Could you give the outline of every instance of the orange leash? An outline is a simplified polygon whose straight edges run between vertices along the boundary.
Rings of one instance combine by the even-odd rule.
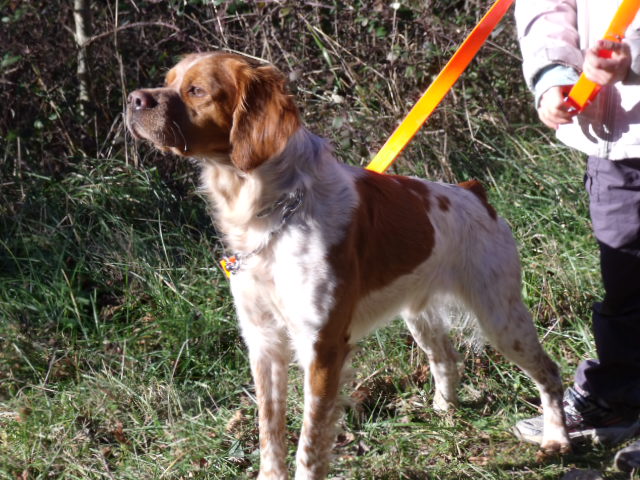
[[[626,31],[640,9],[640,0],[623,0],[616,12],[610,25],[604,36],[604,39],[616,42],[621,42],[625,35]],[[595,97],[601,89],[601,86],[590,80],[582,73],[577,81],[568,94],[567,100],[574,109],[578,112],[582,111]],[[603,57],[610,57],[611,53],[605,50],[598,54]]]
[[[514,0],[497,0],[472,31],[398,127],[366,168],[379,173],[386,171],[428,118],[469,64],[495,27],[510,7]]]

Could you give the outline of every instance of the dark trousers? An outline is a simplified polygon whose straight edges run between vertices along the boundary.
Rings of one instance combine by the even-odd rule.
[[[580,388],[603,399],[622,414],[633,416],[640,412],[640,159],[612,161],[595,157],[589,157],[585,184],[590,197],[590,211],[594,233],[599,244],[602,280],[605,292],[603,301],[593,305],[593,330],[598,358],[582,362],[577,369],[575,381]]]

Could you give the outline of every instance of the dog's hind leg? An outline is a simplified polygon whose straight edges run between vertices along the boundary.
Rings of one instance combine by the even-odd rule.
[[[439,313],[435,311],[426,310],[417,315],[403,314],[404,319],[411,334],[418,345],[426,354],[428,358],[431,372],[435,383],[435,391],[433,401],[433,409],[441,411],[445,411],[458,404],[457,388],[460,382],[460,373],[458,365],[459,355],[452,343]]]
[[[512,275],[499,275],[490,283],[485,284],[473,294],[470,303],[477,317],[486,339],[509,360],[519,366],[535,383],[540,393],[544,422],[544,430],[541,449],[551,452],[564,452],[570,450],[569,441],[564,424],[564,416],[562,404],[563,389],[558,367],[541,347],[530,313],[522,302],[520,291],[519,270],[515,280]]]

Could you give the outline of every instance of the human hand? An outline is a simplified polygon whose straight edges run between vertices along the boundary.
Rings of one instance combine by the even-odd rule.
[[[537,109],[538,114],[541,121],[550,128],[557,129],[561,125],[571,123],[573,117],[577,113],[566,100],[572,85],[565,85],[552,87],[545,91],[540,98],[539,105]]]
[[[615,42],[607,40],[599,40],[597,44],[586,51],[583,67],[583,71],[587,78],[600,85],[609,85],[625,79],[628,73],[631,63],[631,54],[629,45],[623,42]]]

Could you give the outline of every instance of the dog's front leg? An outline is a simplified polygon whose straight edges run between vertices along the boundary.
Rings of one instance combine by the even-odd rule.
[[[305,373],[305,399],[303,424],[297,451],[296,480],[317,480],[326,478],[329,465],[329,454],[335,438],[336,430],[335,425],[342,411],[338,403],[338,394],[341,384],[342,374],[349,347],[344,339],[333,340],[318,340],[313,347],[307,362],[303,362]]]
[[[288,366],[290,358],[290,351],[286,334],[273,326],[267,328],[255,327],[249,328],[244,328],[243,332],[249,351],[252,374],[254,379],[258,406],[259,421],[260,467],[259,480],[285,480],[288,476],[286,464],[286,405],[288,374]]]

